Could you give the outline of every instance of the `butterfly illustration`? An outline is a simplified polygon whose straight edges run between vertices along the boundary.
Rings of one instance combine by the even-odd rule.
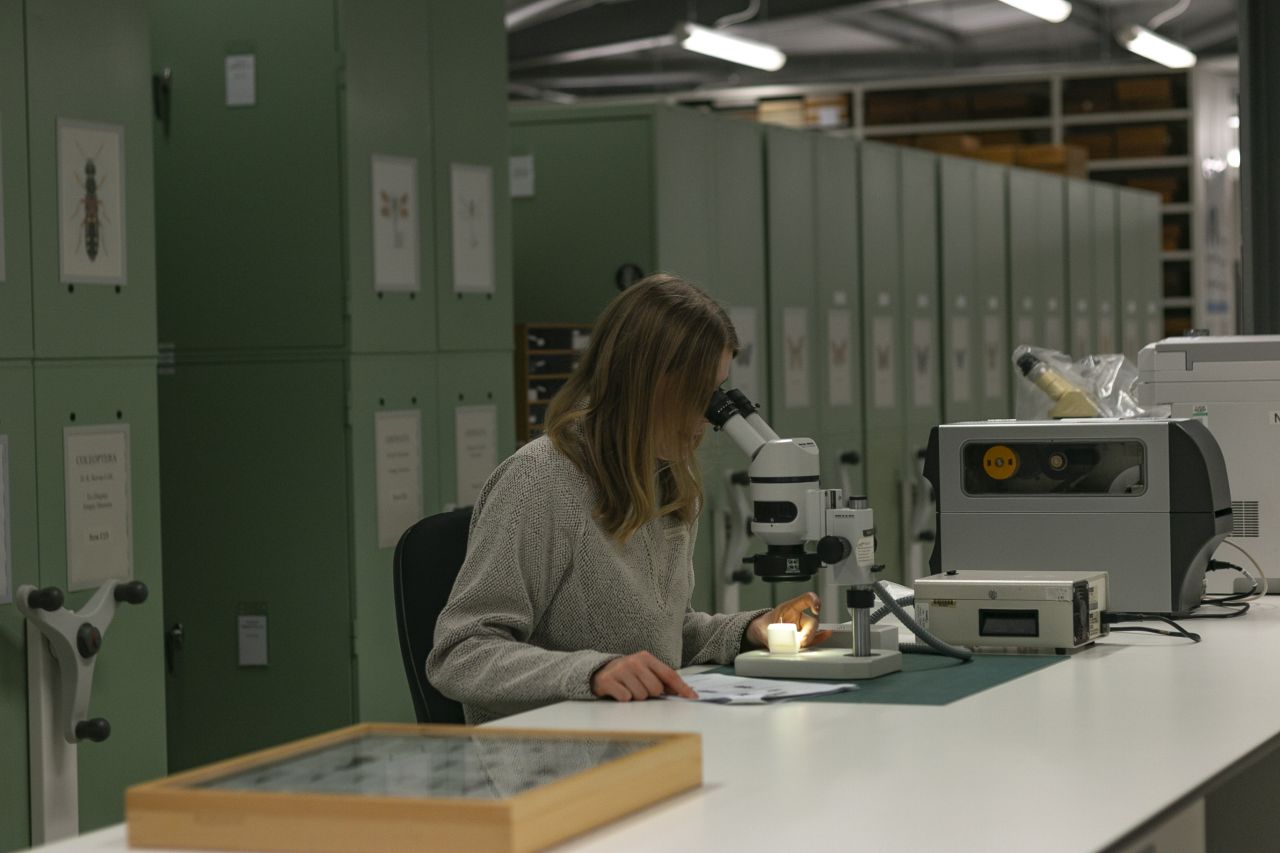
[[[805,345],[805,338],[795,339],[788,336],[786,339],[786,344],[788,355],[788,364],[790,368],[797,369],[802,369],[805,365],[804,351]]]
[[[379,193],[381,200],[380,215],[391,220],[393,232],[393,244],[396,249],[404,248],[404,236],[400,228],[400,223],[409,218],[409,196],[408,192],[397,195],[380,189]]]
[[[848,350],[848,340],[837,342],[832,342],[831,347],[831,362],[833,366],[842,366],[846,363]]]

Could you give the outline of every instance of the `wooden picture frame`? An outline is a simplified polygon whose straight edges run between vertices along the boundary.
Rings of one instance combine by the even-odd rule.
[[[426,849],[465,849],[471,851],[537,851],[702,784],[701,743],[699,734],[486,728],[450,725],[368,724],[355,725],[131,787],[125,795],[129,847],[279,851],[418,851]],[[493,792],[440,797],[424,792],[390,794],[340,790],[346,779],[370,779],[377,785],[454,784],[454,769],[464,765],[463,773],[478,774]],[[364,748],[372,755],[380,737],[380,749],[416,745],[419,752],[386,752],[383,758],[352,759]],[[300,772],[326,792],[271,789],[270,784],[294,785]],[[323,763],[344,760],[326,777]],[[574,759],[551,771],[546,761]],[[536,773],[528,756],[541,755]],[[502,796],[503,786],[525,788]],[[439,750],[452,751],[441,762]]]

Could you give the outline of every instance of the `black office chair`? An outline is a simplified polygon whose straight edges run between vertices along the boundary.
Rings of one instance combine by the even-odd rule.
[[[437,618],[447,602],[456,578],[465,558],[471,512],[471,507],[423,518],[403,534],[395,550],[393,572],[397,626],[403,660],[418,721],[422,723],[464,723],[462,704],[445,696],[430,683],[425,673],[425,662],[432,648]]]

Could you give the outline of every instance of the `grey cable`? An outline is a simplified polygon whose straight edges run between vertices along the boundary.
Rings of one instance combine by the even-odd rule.
[[[876,595],[884,604],[913,634],[940,654],[966,661],[972,657],[972,652],[964,647],[954,646],[938,638],[925,629],[909,614],[898,603],[889,592],[883,581],[877,581],[873,586]]]
[[[1183,14],[1189,8],[1191,0],[1180,0],[1170,8],[1158,14],[1151,19],[1146,28],[1153,31]]]
[[[891,612],[888,607],[883,605],[871,613],[870,620],[871,624],[877,623],[887,616]],[[915,598],[913,594],[896,599],[897,603],[904,607],[914,605]]]
[[[743,11],[726,15],[716,20],[713,27],[717,29],[723,28],[747,22],[754,18],[758,14],[762,0],[750,0],[748,7]]]

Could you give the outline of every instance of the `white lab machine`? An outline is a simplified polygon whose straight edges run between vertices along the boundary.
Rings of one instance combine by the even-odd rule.
[[[1214,558],[1245,566],[1248,560],[1233,545],[1241,547],[1257,561],[1272,592],[1280,592],[1280,367],[1280,336],[1191,336],[1164,339],[1147,345],[1139,352],[1138,402],[1145,407],[1170,405],[1172,417],[1190,417],[1205,423],[1220,445],[1226,464],[1232,501],[1233,527],[1225,542],[1217,550]],[[1209,592],[1245,591],[1251,582],[1233,572],[1217,571],[1209,575]]]

